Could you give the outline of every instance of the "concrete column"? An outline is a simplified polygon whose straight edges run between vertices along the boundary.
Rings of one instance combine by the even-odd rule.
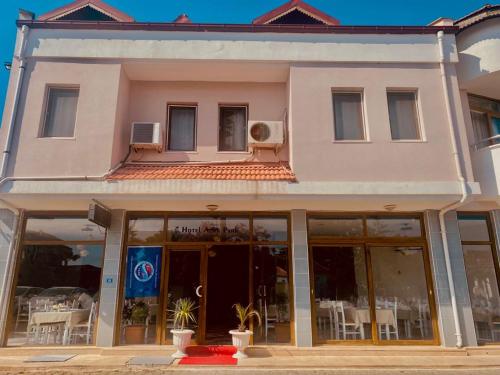
[[[435,298],[437,307],[439,330],[442,345],[446,347],[454,347],[456,343],[455,330],[448,279],[445,262],[443,246],[441,238],[441,229],[439,224],[438,211],[434,210],[430,210],[425,212],[425,223],[429,246],[431,262],[431,267],[434,284]],[[460,320],[464,346],[477,346],[477,342],[476,338],[469,294],[462,248],[461,243],[456,212],[449,212],[445,217],[449,249],[459,315]]]
[[[0,209],[0,338],[2,343],[7,330],[6,324],[8,317],[8,311],[9,303],[8,299],[10,290],[10,286],[13,273],[13,265],[15,261],[15,245],[18,225],[18,217],[11,211],[7,209]]]
[[[295,332],[296,345],[299,347],[312,347],[312,332],[311,309],[310,297],[311,289],[309,275],[309,263],[307,233],[307,219],[305,210],[292,210],[291,215],[292,241],[293,272],[294,294]]]
[[[121,261],[121,255],[123,243],[125,212],[124,210],[113,210],[111,226],[107,231],[104,258],[104,265],[102,273],[97,334],[96,341],[96,346],[103,347],[109,347],[113,345],[114,341],[114,330],[116,325],[119,324],[116,315],[118,299],[119,285],[118,281]]]

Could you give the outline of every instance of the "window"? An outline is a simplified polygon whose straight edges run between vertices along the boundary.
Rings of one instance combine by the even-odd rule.
[[[387,95],[388,102],[390,123],[392,139],[395,140],[416,140],[420,139],[417,110],[417,96],[416,92],[388,92]]]
[[[173,151],[195,151],[196,147],[196,106],[169,106],[168,109],[169,126],[168,139],[168,150]]]
[[[76,113],[79,94],[79,88],[56,88],[52,87],[48,89],[46,109],[42,134],[42,137],[73,137],[76,119]]]
[[[11,307],[8,345],[17,346],[87,344],[94,344],[99,307],[99,300],[106,230],[89,221],[84,217],[48,217],[39,216],[27,218],[16,264],[14,288]]]
[[[219,110],[219,151],[247,151],[247,106],[221,106]]]
[[[356,93],[340,92],[334,92],[333,95],[334,117],[334,122],[335,140],[365,140],[363,121],[363,115],[361,106],[362,100],[362,95],[360,92]]]
[[[473,129],[475,140],[475,147],[476,149],[500,143],[500,101],[469,95],[469,100]]]
[[[458,220],[464,258],[465,268],[476,335],[479,344],[491,343],[500,341],[499,319],[500,313],[500,296],[498,278],[498,262],[494,240],[490,235],[490,221],[487,213],[458,213]]]

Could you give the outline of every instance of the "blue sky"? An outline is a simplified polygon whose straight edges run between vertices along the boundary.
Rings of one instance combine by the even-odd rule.
[[[342,0],[308,0],[309,4],[316,7],[340,20],[341,24],[350,25],[424,25],[441,16],[456,19],[484,5],[488,0]],[[109,4],[129,14],[139,21],[162,21],[167,22],[172,20],[181,13],[187,13],[193,22],[208,23],[249,23],[254,18],[282,4],[288,0],[103,0]],[[12,57],[16,30],[15,23],[19,8],[29,10],[39,15],[72,1],[70,0],[1,0],[2,8],[0,15],[0,63],[10,61]],[[0,69],[0,115],[3,110],[3,106],[9,74],[1,64]]]

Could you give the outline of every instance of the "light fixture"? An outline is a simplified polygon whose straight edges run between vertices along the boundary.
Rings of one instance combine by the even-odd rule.
[[[214,204],[208,204],[210,205],[206,205],[206,208],[210,211],[216,211],[219,207],[218,205]]]
[[[384,209],[388,211],[392,211],[396,209],[397,205],[396,207],[396,204],[386,204],[388,205],[384,205]]]
[[[6,70],[10,71],[12,67],[12,63],[10,62],[4,62],[4,66]]]

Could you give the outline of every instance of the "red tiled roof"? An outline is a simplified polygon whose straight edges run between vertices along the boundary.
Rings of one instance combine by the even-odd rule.
[[[292,0],[253,20],[253,24],[267,24],[295,10],[297,10],[327,25],[339,25],[340,22],[338,20],[300,0]]]
[[[180,14],[173,22],[174,23],[179,23],[186,24],[186,23],[190,24],[193,22],[189,19],[188,15],[184,14]]]
[[[127,164],[120,168],[108,177],[109,180],[156,180],[179,179],[227,180],[250,180],[273,181],[287,181],[292,182],[296,181],[296,177],[287,164],[281,163],[271,163],[244,162],[240,163],[184,164],[145,164],[133,163]]]
[[[500,5],[493,5],[487,4],[481,8],[455,21],[455,25],[459,27],[462,30],[488,19],[500,17]]]
[[[55,9],[38,17],[39,20],[45,21],[56,20],[59,18],[72,13],[78,10],[87,6],[90,6],[102,13],[112,18],[116,21],[121,22],[132,22],[135,20],[133,18],[121,11],[107,4],[100,0],[77,0],[71,3]]]

